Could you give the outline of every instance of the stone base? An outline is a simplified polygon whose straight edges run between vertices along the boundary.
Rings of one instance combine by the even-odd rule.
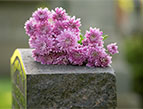
[[[13,87],[12,88],[12,101],[13,99],[12,106],[14,108],[35,108],[46,109],[44,108],[51,109],[84,109],[105,108],[110,107],[108,108],[116,107],[117,102],[116,99],[116,80],[114,72],[112,68],[113,67],[101,68],[90,68],[83,66],[60,65],[41,65],[41,64],[34,61],[32,57],[32,49],[17,49],[14,53],[11,59],[11,74]]]

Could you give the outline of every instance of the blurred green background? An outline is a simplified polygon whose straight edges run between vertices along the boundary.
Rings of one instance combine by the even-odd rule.
[[[81,18],[82,27],[81,28],[82,33],[85,34],[85,30],[89,28],[90,26],[95,27],[101,28],[104,32],[104,33],[109,35],[110,37],[106,40],[106,44],[113,42],[118,42],[120,54],[113,57],[113,62],[112,66],[113,66],[116,72],[117,78],[117,82],[118,108],[143,108],[143,84],[142,86],[143,80],[143,0],[47,0],[43,1],[39,0],[0,0],[0,109],[6,109],[11,108],[11,91],[10,68],[10,58],[16,48],[28,48],[28,37],[25,33],[24,24],[38,7],[48,7],[49,9],[53,9],[56,7],[62,7],[66,9],[69,15],[79,17]]]

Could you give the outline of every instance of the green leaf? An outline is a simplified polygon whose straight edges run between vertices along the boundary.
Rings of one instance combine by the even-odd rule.
[[[106,35],[105,35],[102,36],[104,41],[106,39],[110,36]]]
[[[85,37],[81,34],[80,35],[80,40],[77,42],[82,45],[82,41]]]

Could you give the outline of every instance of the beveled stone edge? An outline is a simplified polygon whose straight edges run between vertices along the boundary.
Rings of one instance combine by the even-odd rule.
[[[25,98],[26,101],[27,96],[27,90],[26,92],[27,88],[27,75],[25,74],[27,74],[24,66],[20,52],[18,49],[16,49],[10,59],[10,63],[11,65],[9,66],[14,67],[13,65],[14,65],[16,60],[20,61],[19,62],[20,68],[22,70],[24,78],[25,78],[25,96],[24,94]],[[27,108],[27,103],[25,100],[25,109]],[[11,71],[11,77],[12,75],[13,71],[12,73]],[[18,68],[17,66],[16,68]]]

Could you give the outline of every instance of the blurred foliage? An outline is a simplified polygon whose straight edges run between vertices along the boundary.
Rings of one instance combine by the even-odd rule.
[[[11,83],[9,78],[4,78],[6,77],[2,78],[1,76],[0,81],[0,109],[11,109],[11,101],[12,103],[11,98]]]
[[[105,35],[102,36],[104,41],[106,39],[110,36],[106,35]]]
[[[131,66],[133,73],[132,71],[133,77],[132,76],[133,80],[133,89],[143,97],[143,84],[142,86],[143,80],[143,34],[139,34],[141,35],[136,35],[131,37],[131,38],[127,40],[125,46],[126,58],[129,63]]]

